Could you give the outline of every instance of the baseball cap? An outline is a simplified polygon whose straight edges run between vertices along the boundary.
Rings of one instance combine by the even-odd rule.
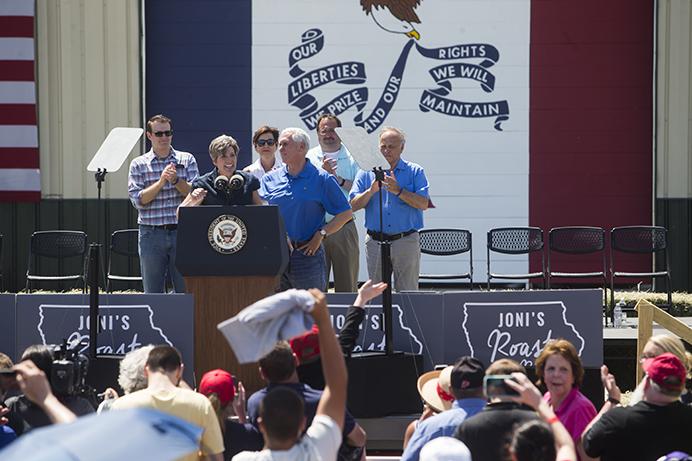
[[[682,391],[685,385],[686,373],[686,369],[678,357],[671,353],[664,353],[655,357],[645,360],[642,366],[648,377],[662,388],[671,391]]]
[[[291,348],[298,359],[299,364],[303,364],[311,362],[320,357],[319,338],[319,331],[317,326],[315,323],[311,330],[305,333],[292,338],[289,341]]]
[[[220,369],[215,369],[204,374],[200,382],[199,393],[208,396],[213,393],[216,393],[221,403],[224,407],[234,398],[235,394],[234,382],[231,374],[224,370]]]
[[[476,358],[468,356],[463,356],[454,365],[452,370],[450,379],[451,385],[454,389],[463,390],[482,387],[485,374],[485,367],[481,361]]]
[[[446,436],[442,436],[434,439],[425,444],[421,450],[419,457],[420,461],[471,461],[471,454],[469,448],[461,441],[455,438]]]

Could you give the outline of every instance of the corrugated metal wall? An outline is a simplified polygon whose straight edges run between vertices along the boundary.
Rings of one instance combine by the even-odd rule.
[[[97,191],[93,174],[85,174],[87,165],[111,129],[118,126],[142,127],[141,115],[140,0],[37,0],[37,67],[40,162],[42,173],[42,198],[75,198],[96,197]],[[127,198],[126,186],[128,159],[122,169],[107,176],[103,196],[113,198]],[[140,153],[142,149],[141,144],[129,158]]]
[[[692,290],[692,244],[689,239],[692,232],[692,31],[692,8],[688,0],[657,0],[657,24],[656,135],[655,143],[656,155],[656,223],[668,228],[671,251],[671,263],[674,289],[688,291]]]
[[[140,0],[37,0],[36,14],[37,52],[37,79],[40,158],[43,200],[37,204],[0,204],[0,233],[4,235],[2,261],[5,290],[15,291],[24,287],[30,235],[34,230],[82,230],[88,233],[90,242],[97,241],[98,219],[96,201],[97,189],[93,174],[85,172],[87,165],[111,129],[117,126],[142,127]],[[130,159],[142,152],[143,142],[130,153],[119,172],[107,175],[102,197],[114,199],[102,201],[106,219],[100,218],[102,234],[110,234],[113,230],[136,227],[136,213],[127,199],[127,172]]]

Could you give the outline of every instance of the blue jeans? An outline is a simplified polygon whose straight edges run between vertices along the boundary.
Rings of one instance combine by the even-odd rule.
[[[169,230],[157,228],[151,226],[139,225],[139,249],[141,273],[143,278],[144,293],[164,293],[167,272],[172,282],[175,292],[184,293],[185,289],[184,279],[175,266],[176,250],[177,230]]]
[[[290,288],[303,289],[316,288],[323,290],[326,285],[326,265],[324,248],[322,244],[313,256],[308,256],[299,250],[293,250],[290,255],[287,271],[283,275],[281,281],[281,290],[285,290]]]

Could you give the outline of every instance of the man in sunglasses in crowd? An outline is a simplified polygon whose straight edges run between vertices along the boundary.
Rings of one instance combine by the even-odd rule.
[[[196,160],[192,154],[174,149],[171,144],[173,131],[171,119],[163,115],[156,115],[147,120],[146,135],[152,146],[148,152],[134,159],[129,166],[128,189],[130,200],[138,211],[139,237],[139,255],[144,288],[145,293],[164,293],[166,276],[169,273],[175,292],[185,292],[184,279],[175,266],[177,230],[177,208],[190,192],[191,182],[199,176]]]
[[[336,115],[326,113],[319,117],[317,123],[317,136],[319,145],[309,150],[307,157],[315,167],[322,169],[335,178],[345,198],[348,199],[348,195],[358,170],[358,165],[341,141],[334,128],[343,126]],[[329,284],[329,275],[332,269],[334,274],[334,288],[336,292],[357,292],[359,257],[358,235],[354,220],[352,219],[339,230],[324,241],[326,264],[326,279]],[[333,219],[331,215],[327,215],[327,220]],[[322,290],[327,291],[327,286]]]

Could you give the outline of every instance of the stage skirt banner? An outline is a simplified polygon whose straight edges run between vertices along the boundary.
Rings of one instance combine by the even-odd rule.
[[[531,367],[547,341],[559,338],[567,339],[575,345],[585,367],[598,368],[603,362],[601,290],[539,290],[533,291],[462,292],[428,292],[393,294],[393,345],[395,350],[423,355],[424,369],[432,369],[435,365],[453,363],[459,356],[470,355],[477,357],[487,365],[500,358],[509,358]],[[101,332],[98,337],[98,353],[121,355],[145,344],[171,344],[180,350],[189,370],[193,370],[193,300],[191,295],[141,295],[102,295],[100,313]],[[0,347],[15,359],[30,344],[58,344],[65,339],[87,352],[89,336],[89,314],[88,297],[81,295],[0,295],[0,312],[7,321],[0,324]],[[365,315],[354,352],[385,351],[381,301],[377,299],[365,307]],[[343,327],[347,310],[355,298],[355,294],[329,293],[328,300],[332,323],[337,333]]]
[[[137,295],[100,295],[100,331],[98,335],[97,354],[121,355],[148,344],[160,345],[165,344],[176,347],[182,354],[186,372],[190,373],[185,379],[191,379],[194,368],[194,345],[193,296],[188,294],[141,294]],[[54,294],[50,295],[16,295],[16,354],[20,355],[25,348],[33,344],[60,344],[66,339],[69,345],[88,355],[89,346],[89,295]]]

